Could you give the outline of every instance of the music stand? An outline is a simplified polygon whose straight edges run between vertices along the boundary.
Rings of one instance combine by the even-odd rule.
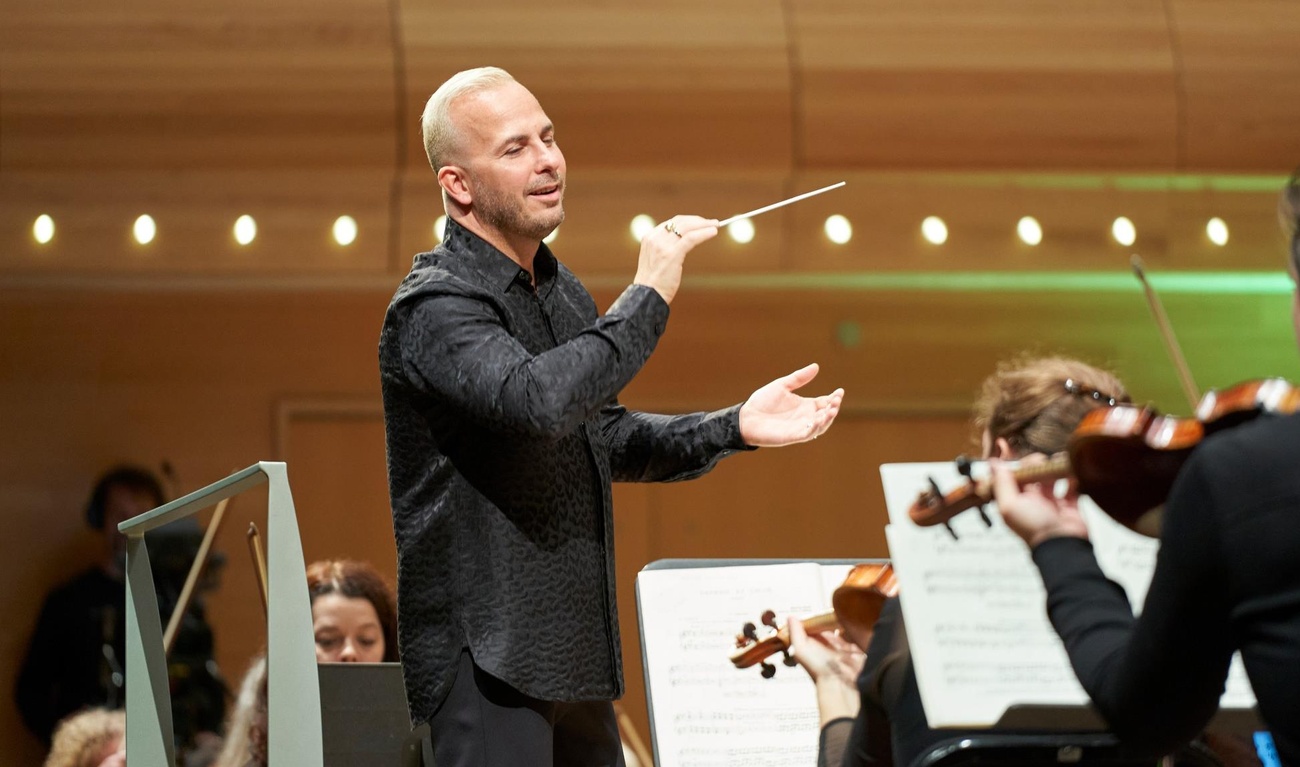
[[[432,763],[431,754],[424,751],[428,742],[427,725],[412,730],[400,663],[321,663],[319,667],[324,758],[323,767],[429,767]]]
[[[126,596],[127,747],[133,767],[175,767],[173,722],[167,669],[157,598],[144,536],[151,530],[191,515],[264,482],[268,484],[268,615],[267,638],[268,678],[268,761],[278,767],[319,767],[323,763],[319,689],[310,605],[305,576],[305,563],[284,462],[260,462],[226,478],[155,509],[122,522],[117,529],[127,537]]]

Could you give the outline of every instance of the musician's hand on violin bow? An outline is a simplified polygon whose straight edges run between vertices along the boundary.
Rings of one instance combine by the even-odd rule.
[[[742,439],[748,445],[758,447],[775,447],[789,445],[814,439],[828,429],[838,413],[844,393],[843,389],[837,389],[829,394],[816,397],[805,397],[794,393],[813,380],[818,372],[818,365],[814,363],[767,384],[754,392],[742,406],[739,415],[739,422]]]
[[[821,727],[838,718],[856,718],[860,705],[860,696],[857,686],[857,679],[865,663],[865,653],[851,642],[832,631],[808,636],[800,619],[791,617],[789,621],[790,654],[808,673],[813,680],[817,694]]]
[[[990,459],[994,494],[1001,514],[1006,524],[1024,540],[1031,549],[1049,538],[1068,536],[1088,538],[1088,531],[1078,508],[1078,491],[1074,479],[1070,480],[1066,493],[1058,498],[1054,491],[1055,480],[1026,483],[1022,489],[1010,468],[998,459]],[[1046,460],[1044,456],[1037,454],[1021,460],[1022,465]]]

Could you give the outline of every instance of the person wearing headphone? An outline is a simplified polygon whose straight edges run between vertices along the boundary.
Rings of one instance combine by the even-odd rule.
[[[121,465],[99,477],[85,510],[85,523],[101,537],[96,559],[84,570],[46,595],[15,685],[15,702],[26,726],[48,746],[60,720],[87,707],[124,707],[126,611],[125,598],[126,537],[118,532],[119,523],[164,504],[168,499],[159,478],[144,468]],[[225,713],[225,689],[213,662],[212,632],[204,619],[201,600],[195,599],[182,621],[168,662],[173,678],[173,704],[176,734],[182,746],[203,730],[218,730]],[[148,545],[162,620],[167,621],[203,533],[193,519],[171,524],[150,535]]]

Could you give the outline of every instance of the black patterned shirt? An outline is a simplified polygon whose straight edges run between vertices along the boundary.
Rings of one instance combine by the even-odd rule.
[[[669,307],[652,287],[629,286],[602,317],[581,283],[542,244],[534,260],[536,287],[517,263],[450,219],[444,242],[432,252],[419,254],[388,308],[380,340],[380,364],[386,428],[388,471],[398,559],[399,645],[412,721],[427,721],[447,694],[461,649],[469,647],[477,666],[529,696],[554,701],[614,699],[624,692],[615,597],[611,481],[678,481],[701,475],[727,454],[745,448],[739,433],[738,406],[717,412],[670,416],[633,412],[618,405],[617,395],[647,361],[665,327]]]

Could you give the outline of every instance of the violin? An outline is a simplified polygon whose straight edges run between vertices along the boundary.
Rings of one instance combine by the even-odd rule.
[[[1210,390],[1197,405],[1195,418],[1161,416],[1152,408],[1123,405],[1098,408],[1086,414],[1072,434],[1066,452],[1054,455],[1041,464],[1019,466],[1012,474],[1020,484],[1074,477],[1080,493],[1089,495],[1103,511],[1124,526],[1148,536],[1158,536],[1159,512],[1181,467],[1197,444],[1206,436],[1245,423],[1264,413],[1291,414],[1300,409],[1300,389],[1279,378],[1247,381],[1220,391]],[[943,524],[956,537],[948,523],[956,514],[977,507],[986,524],[992,524],[982,507],[993,499],[991,480],[971,478],[970,460],[958,458],[958,469],[967,479],[967,484],[945,495],[932,480],[909,509],[909,517],[920,526]]]
[[[891,563],[865,563],[855,565],[832,596],[833,611],[812,616],[802,621],[809,634],[841,629],[845,630],[851,638],[869,636],[886,600],[898,594],[898,585]],[[760,638],[755,624],[747,622],[736,639],[736,650],[729,658],[737,668],[747,668],[759,664],[763,678],[772,678],[776,670],[774,665],[767,662],[767,658],[779,652],[784,656],[783,662],[787,667],[798,664],[788,653],[790,642],[788,627],[777,625],[774,611],[768,610],[761,615],[761,623],[772,630]]]

